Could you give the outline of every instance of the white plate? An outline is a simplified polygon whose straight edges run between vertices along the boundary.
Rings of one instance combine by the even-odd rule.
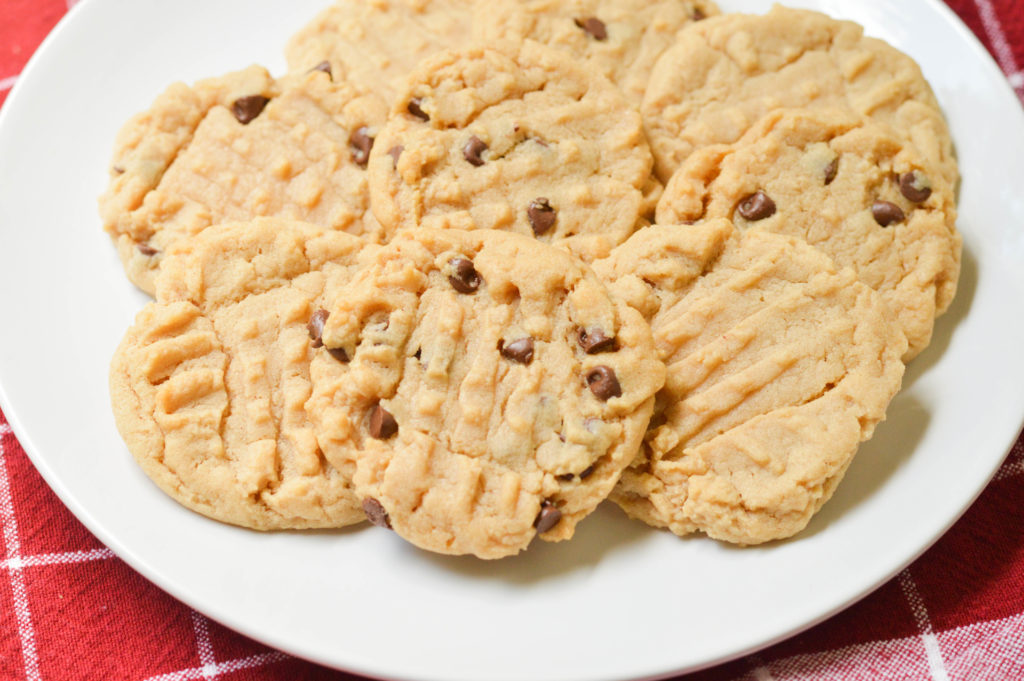
[[[146,480],[120,441],[108,407],[106,375],[109,356],[145,298],[128,284],[95,211],[118,126],[174,80],[190,81],[261,61],[280,73],[282,45],[325,1],[231,0],[90,0],[76,7],[35,56],[3,108],[0,128],[0,402],[18,437],[47,481],[82,521],[129,564],[176,597],[234,629],[302,657],[356,672],[403,679],[588,681],[650,677],[709,665],[778,640],[832,614],[882,583],[936,540],[980,492],[1017,436],[1024,412],[1024,193],[1024,115],[997,68],[974,37],[937,1],[825,0],[796,2],[857,21],[920,60],[947,112],[962,162],[961,227],[965,244],[960,292],[950,312],[940,320],[932,346],[913,363],[887,420],[860,453],[835,497],[797,540],[741,551],[704,539],[683,540],[630,523],[612,507],[580,525],[576,540],[556,546],[540,542],[520,557],[495,563],[426,555],[384,531],[258,534],[207,520],[176,505]],[[765,11],[769,0],[721,0],[726,9]]]

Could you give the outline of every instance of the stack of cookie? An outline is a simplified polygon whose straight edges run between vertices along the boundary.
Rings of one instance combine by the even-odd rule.
[[[954,197],[957,169],[943,115],[915,63],[883,42],[863,37],[860,27],[815,13],[775,7],[765,16],[726,14],[700,0],[339,0],[288,42],[289,74],[275,79],[260,66],[166,91],[148,111],[127,122],[118,139],[101,214],[132,282],[155,297],[130,327],[110,366],[112,401],[118,428],[141,467],[169,496],[211,518],[255,529],[332,528],[369,520],[430,551],[496,558],[518,553],[534,539],[563,540],[606,497],[645,523],[746,545],[792,536],[826,502],[899,388],[906,362],[923,349],[956,290],[960,251]]]

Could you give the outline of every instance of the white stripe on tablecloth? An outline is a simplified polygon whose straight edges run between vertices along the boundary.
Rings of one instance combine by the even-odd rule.
[[[996,480],[1001,480],[1024,473],[1024,458],[1017,458],[1016,460],[1012,460],[1004,463],[997,473],[994,478]]]
[[[60,553],[44,554],[0,560],[0,570],[7,569],[20,569],[52,565],[69,564],[110,559],[114,558],[115,554],[107,548],[95,549]]]
[[[891,678],[912,679],[928,678],[929,666],[917,636],[885,641],[876,641],[815,653],[797,655],[773,661],[768,665],[776,681],[820,681],[824,679],[841,679],[845,681],[874,681]]]
[[[898,580],[903,591],[908,601],[921,634],[921,639],[923,643],[934,681],[949,681],[949,676],[945,667],[941,651],[930,621],[927,610],[909,570],[905,570],[900,573]]]
[[[208,681],[213,681],[218,674],[216,661],[209,632],[208,620],[201,614],[193,610],[191,616],[202,673],[202,678]]]
[[[201,681],[207,678],[210,671],[215,675],[226,674],[265,666],[290,659],[288,655],[280,652],[272,652],[228,661],[215,664],[211,670],[205,667],[199,667],[176,671],[148,678],[144,681]]]
[[[1020,89],[1024,84],[1024,74],[1017,65],[1013,52],[1002,29],[1001,23],[995,10],[990,0],[974,0],[984,29],[989,38],[998,63],[1010,80],[1013,87]]]
[[[879,678],[925,678],[929,670],[919,645],[919,637],[914,636],[873,642],[775,660],[766,665],[773,671],[775,681],[819,681],[824,678],[833,679],[875,681]],[[948,675],[954,678],[1024,678],[1024,612],[1001,619],[983,621],[944,631],[936,635],[946,652]],[[741,678],[756,678],[762,662],[756,655],[747,659],[759,668]],[[1001,658],[996,658],[992,642],[997,642],[1004,652]],[[922,660],[919,667],[912,666],[917,659]]]
[[[955,678],[972,679],[1024,679],[1024,612],[1006,618],[981,622],[939,633],[943,644],[950,672]]]
[[[27,681],[41,681],[37,650],[23,572],[21,566],[13,566],[8,571],[11,584],[15,614]],[[4,442],[0,438],[0,523],[6,548],[6,558],[8,562],[20,560],[20,543],[18,535],[17,522],[7,472]],[[10,432],[9,426],[4,426],[3,435]]]

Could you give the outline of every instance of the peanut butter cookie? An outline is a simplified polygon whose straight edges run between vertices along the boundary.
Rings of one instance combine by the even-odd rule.
[[[717,6],[709,0],[491,0],[476,3],[472,30],[478,42],[492,44],[503,39],[518,41],[529,39],[567,51],[577,60],[607,77],[619,87],[633,105],[639,107],[655,62],[662,53],[675,42],[676,34],[685,25],[720,13]]]
[[[896,132],[845,111],[813,110],[782,110],[768,115],[735,144],[706,147],[693,153],[671,179],[658,205],[657,220],[663,224],[678,224],[718,217],[731,218],[741,229],[764,230],[798,237],[827,253],[839,266],[852,266],[861,281],[878,291],[893,311],[909,342],[906,362],[929,344],[935,319],[947,309],[954,296],[959,278],[961,238],[955,227],[956,213],[953,189],[939,172]]]
[[[359,254],[374,248],[355,236],[280,219],[258,219],[254,222],[219,225],[171,248],[157,281],[157,299],[141,311],[113,357],[110,372],[111,399],[117,426],[128,447],[147,475],[165,492],[186,507],[218,520],[260,530],[344,526],[365,518],[350,485],[352,471],[329,463],[323,455],[305,408],[312,389],[308,366],[319,338],[316,321],[323,289],[347,280]]]
[[[369,518],[420,547],[436,552],[497,558],[521,552],[536,536],[553,541],[571,538],[575,525],[604,499],[637,452],[653,406],[653,396],[663,383],[664,367],[656,355],[648,326],[636,311],[612,299],[590,269],[569,254],[525,236],[503,232],[420,229],[400,233],[351,282],[329,292],[322,350],[312,363],[314,389],[311,407],[329,459],[343,468],[355,456],[355,484]]]
[[[660,180],[667,182],[673,173],[694,150],[713,144],[735,142],[765,114],[781,108],[841,108],[893,127],[953,186],[959,176],[948,129],[933,93],[915,61],[881,40],[865,37],[860,25],[807,10],[789,9],[776,5],[765,15],[725,14],[692,24],[681,31],[677,43],[660,57],[651,76],[642,109]]]
[[[305,71],[325,62],[339,71],[350,81],[379,94],[389,102],[402,89],[406,76],[421,61],[444,49],[459,47],[471,41],[472,0],[339,0],[322,12],[289,40],[286,50],[288,65],[292,70]]]
[[[528,40],[518,45],[506,44],[501,49],[475,48],[440,53],[417,68],[397,100],[370,156],[371,207],[387,234],[414,227],[508,230],[566,248],[586,261],[605,255],[640,226],[653,161],[643,134],[640,118],[605,77],[588,71],[561,52]]]
[[[104,227],[114,240],[129,278],[146,293],[154,293],[154,280],[164,253],[178,240],[193,236],[214,223],[271,216],[295,219],[374,238],[378,228],[368,210],[369,200],[365,167],[374,138],[387,112],[382,100],[332,78],[331,72],[318,70],[274,81],[263,68],[255,67],[188,86],[180,83],[170,86],[147,111],[131,119],[119,133],[111,167],[110,186],[99,202]]]
[[[837,270],[827,256],[798,239],[761,231],[738,232],[728,221],[719,219],[693,226],[660,226],[642,230],[595,267],[612,287],[650,320],[656,345],[669,370],[640,456],[625,472],[612,497],[631,516],[681,535],[700,530],[713,538],[741,544],[755,544],[796,534],[831,496],[861,442],[871,436],[901,382],[906,341],[877,293],[858,281],[850,268]]]

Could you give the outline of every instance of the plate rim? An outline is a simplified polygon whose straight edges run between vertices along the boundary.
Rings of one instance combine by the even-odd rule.
[[[192,609],[245,636],[296,657],[330,668],[375,678],[400,679],[404,681],[442,680],[446,677],[434,675],[404,675],[353,657],[351,662],[342,667],[312,651],[302,649],[257,630],[252,630],[243,622],[205,603],[197,603],[187,588],[166,577],[160,568],[152,565],[114,535],[83,506],[64,484],[39,450],[33,438],[23,425],[20,413],[4,385],[0,381],[0,404],[11,430],[34,467],[60,500],[81,523],[120,559],[159,588]],[[961,509],[955,514],[916,551],[885,575],[857,594],[816,617],[798,626],[751,644],[747,647],[698,665],[659,672],[652,676],[624,677],[618,675],[602,677],[606,679],[642,678],[659,679],[708,669],[753,653],[800,634],[843,611],[865,598],[890,581],[929,549],[955,525],[988,487],[1022,433],[1024,418],[1023,411],[1017,421],[1017,432],[1003,448],[1003,456]],[[990,73],[999,77],[1001,97],[1007,97],[1015,103],[1020,126],[1024,130],[1024,108],[1001,68],[979,38],[943,0],[927,0],[923,4],[949,24]],[[24,83],[32,79],[37,65],[86,8],[107,0],[81,0],[70,9],[43,40],[19,75],[0,111],[0,131],[4,128],[11,111],[17,106]]]

